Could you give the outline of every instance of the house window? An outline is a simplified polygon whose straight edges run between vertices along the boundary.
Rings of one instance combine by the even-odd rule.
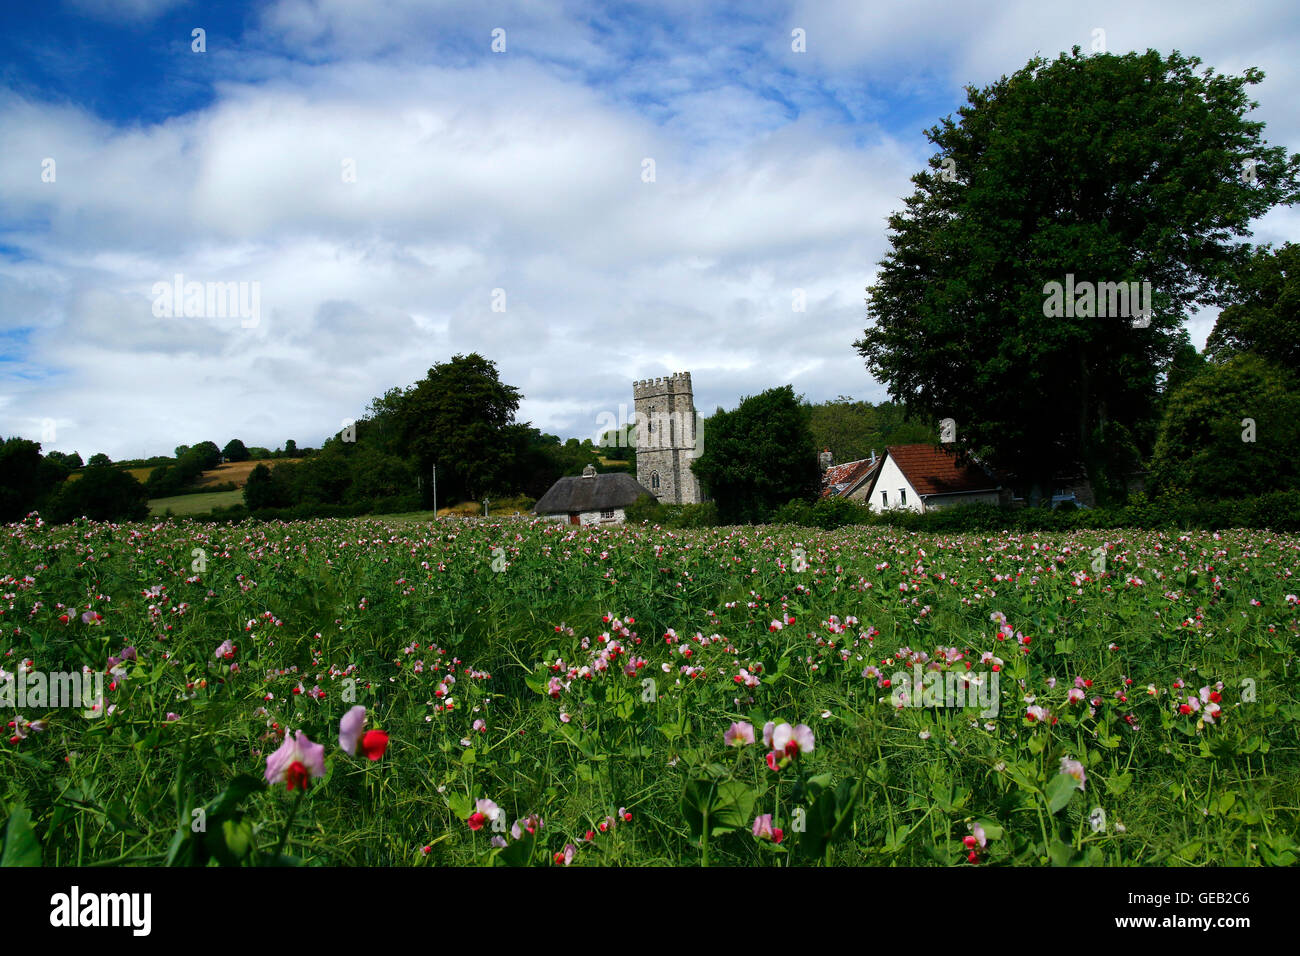
[[[906,506],[906,494],[905,489],[899,489],[900,504]]]
[[[651,477],[651,486],[652,490],[658,490],[660,486],[660,478],[657,472],[652,472]]]
[[[882,507],[888,507],[888,499],[886,491],[882,491]]]
[[[601,520],[613,520],[615,515],[614,510],[605,510],[601,512]]]

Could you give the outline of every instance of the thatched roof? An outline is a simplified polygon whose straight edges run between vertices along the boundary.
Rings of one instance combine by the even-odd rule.
[[[605,511],[627,507],[644,495],[653,497],[652,492],[639,483],[633,476],[625,472],[613,472],[589,477],[571,476],[560,478],[533,507],[533,513],[540,515],[551,514]]]

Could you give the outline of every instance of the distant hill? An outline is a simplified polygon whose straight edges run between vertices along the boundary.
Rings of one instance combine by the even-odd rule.
[[[259,464],[264,464],[271,469],[286,461],[297,461],[293,459],[255,459],[241,462],[222,464],[213,469],[204,471],[194,484],[194,487],[205,487],[234,482],[241,490],[247,482],[248,477]]]

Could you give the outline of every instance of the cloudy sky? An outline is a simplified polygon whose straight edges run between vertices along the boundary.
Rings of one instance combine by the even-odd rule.
[[[0,433],[42,440],[44,448],[128,458],[169,453],[176,444],[239,437],[249,445],[318,444],[390,386],[410,384],[456,353],[482,352],[525,397],[519,417],[564,437],[593,435],[600,415],[631,403],[632,380],[690,369],[702,412],[786,382],[811,399],[886,397],[850,345],[865,326],[864,290],[886,250],[886,224],[931,152],[922,131],[963,104],[965,84],[987,85],[1038,55],[1091,47],[1100,28],[1108,51],[1177,49],[1227,73],[1259,66],[1268,78],[1252,91],[1269,142],[1300,152],[1300,14],[1291,2],[1003,2],[847,0],[728,4],[666,0],[651,3],[295,0],[213,3],[190,0],[51,0],[7,8],[0,53]],[[1300,236],[1300,212],[1279,209],[1256,224],[1256,241],[1277,243]],[[246,314],[211,314],[205,296],[239,282]],[[199,302],[169,301],[177,275],[203,292]],[[1213,323],[1207,312],[1188,327],[1198,347]]]

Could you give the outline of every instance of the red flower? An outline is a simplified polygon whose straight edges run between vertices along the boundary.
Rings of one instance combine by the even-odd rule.
[[[475,812],[468,818],[467,823],[471,830],[476,832],[481,829],[489,818],[483,813],[479,812]]]
[[[382,757],[388,745],[389,737],[385,731],[379,730],[372,730],[365,733],[361,742],[361,749],[371,761],[377,761]]]
[[[303,763],[299,761],[293,761],[287,769],[286,774],[286,787],[289,792],[299,788],[307,790],[310,777],[307,769]]]

